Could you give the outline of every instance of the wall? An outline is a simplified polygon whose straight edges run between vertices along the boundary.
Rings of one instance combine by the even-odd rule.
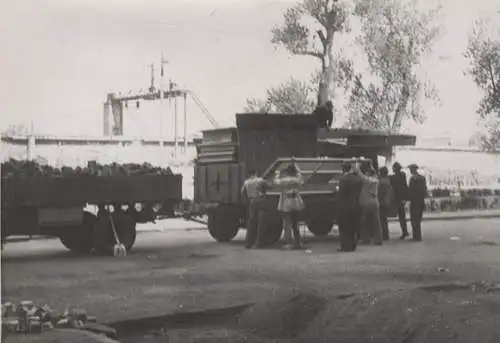
[[[429,183],[434,187],[457,187],[460,183],[460,187],[489,187],[500,188],[500,154],[493,154],[471,149],[433,148],[421,148],[414,147],[410,148],[399,148],[395,149],[394,161],[397,161],[404,166],[415,163],[421,167],[424,174],[428,175]]]

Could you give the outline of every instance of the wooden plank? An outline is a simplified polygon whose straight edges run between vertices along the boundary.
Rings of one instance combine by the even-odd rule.
[[[403,134],[390,134],[380,131],[357,130],[343,129],[334,129],[330,130],[320,129],[318,132],[318,139],[322,140],[331,139],[347,139],[348,145],[359,146],[385,146],[408,145],[412,146],[416,144],[416,136]]]
[[[242,129],[278,129],[282,128],[309,129],[317,129],[317,122],[315,116],[300,114],[269,114],[247,113],[245,114],[237,114],[236,119],[238,131]]]
[[[230,170],[230,202],[233,203],[239,203],[241,200],[240,192],[243,182],[241,179],[242,175],[241,169],[242,169],[240,164],[233,164],[229,166]]]
[[[209,130],[203,131],[203,139],[202,144],[214,143],[237,143],[237,132],[236,128],[225,128],[223,129],[219,129]]]

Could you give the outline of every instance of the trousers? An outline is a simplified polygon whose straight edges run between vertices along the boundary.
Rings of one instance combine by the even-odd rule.
[[[422,201],[411,201],[410,204],[410,216],[412,228],[412,233],[413,239],[417,241],[421,241],[422,239],[421,225],[423,214],[423,212],[425,207],[425,203],[422,199]]]
[[[298,212],[296,211],[291,211],[289,212],[282,212],[282,214],[283,222],[285,226],[285,231],[287,226],[292,228],[291,229],[293,233],[293,237],[294,245],[297,247],[299,247],[301,243],[300,231],[298,225]],[[291,239],[291,237],[285,237],[285,239]]]
[[[360,237],[363,244],[367,244],[373,239],[374,244],[382,244],[382,233],[380,221],[379,208],[378,204],[373,204],[366,206],[362,206],[361,209]]]
[[[383,240],[389,240],[389,235],[388,218],[389,208],[385,206],[380,206],[379,210],[380,220],[382,235]]]
[[[251,248],[255,245],[262,246],[265,226],[265,200],[263,197],[261,198],[250,199],[248,207],[247,231],[245,240],[247,248]]]
[[[360,209],[356,207],[350,208],[341,208],[339,215],[339,224],[340,246],[340,250],[345,251],[353,251],[356,249],[357,243],[360,219]]]
[[[408,233],[406,217],[405,209],[405,205],[404,201],[398,201],[396,204],[397,208],[397,212],[401,230],[403,235],[407,235]]]

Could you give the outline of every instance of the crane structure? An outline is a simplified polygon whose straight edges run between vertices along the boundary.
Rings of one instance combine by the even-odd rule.
[[[171,80],[169,80],[168,87],[164,87],[163,82],[164,71],[163,70],[163,64],[169,63],[162,58],[161,61],[161,80],[159,88],[155,86],[154,64],[150,64],[151,70],[151,82],[150,87],[146,90],[141,90],[136,93],[129,92],[125,95],[109,93],[104,104],[103,115],[103,127],[104,135],[110,137],[119,137],[124,135],[123,128],[123,113],[124,107],[128,107],[129,102],[135,102],[138,109],[141,101],[160,101],[160,103],[167,99],[174,101],[174,133],[175,157],[177,160],[179,142],[178,129],[178,110],[177,101],[180,97],[184,102],[183,112],[184,120],[184,148],[187,152],[188,141],[187,136],[188,121],[187,114],[187,105],[188,97],[193,101],[202,112],[214,128],[219,128],[219,125],[215,119],[209,112],[195,93],[187,89],[181,89]],[[163,112],[160,113],[160,147],[163,147]],[[163,106],[160,107],[162,111]]]

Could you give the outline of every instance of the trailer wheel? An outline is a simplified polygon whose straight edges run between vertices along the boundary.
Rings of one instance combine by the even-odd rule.
[[[62,234],[61,233],[60,239],[61,243],[68,249],[73,252],[80,254],[85,254],[90,253],[93,247],[94,239],[94,226],[96,221],[96,217],[92,214],[88,212],[84,211],[83,214],[83,218],[81,226],[80,226]]]
[[[210,234],[216,241],[221,242],[228,242],[232,240],[237,234],[239,230],[240,215],[239,215],[238,211],[230,207],[221,206],[212,210],[208,214],[208,229]]]
[[[331,216],[327,216],[324,215],[320,216],[307,216],[306,223],[310,232],[317,236],[326,236],[332,231],[334,223],[334,218]]]
[[[110,219],[108,213],[105,212],[101,212],[96,221],[94,232],[94,249],[99,253],[108,255],[113,253],[113,248],[116,243],[112,229]],[[125,247],[127,251],[131,249],[135,242],[136,238],[136,223],[134,218],[131,214],[119,211],[112,213],[113,221],[120,241]]]
[[[283,229],[283,224],[282,219],[279,213],[275,211],[271,211],[266,213],[265,226],[265,233],[264,237],[263,242],[266,246],[271,246],[278,242],[282,235]]]

